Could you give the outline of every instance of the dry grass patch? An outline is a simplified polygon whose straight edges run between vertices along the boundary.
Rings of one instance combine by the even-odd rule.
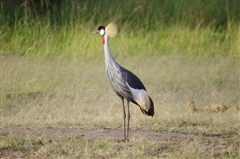
[[[178,158],[182,156],[186,158],[205,158],[209,157],[216,158],[238,158],[240,153],[236,148],[239,144],[239,111],[232,113],[191,113],[185,109],[186,100],[192,99],[202,105],[223,101],[225,105],[239,105],[239,60],[220,58],[209,59],[201,57],[165,56],[154,57],[130,56],[124,54],[116,57],[118,62],[133,72],[142,80],[154,102],[156,112],[153,118],[143,115],[137,106],[131,105],[131,113],[130,132],[141,130],[181,134],[185,133],[198,136],[194,139],[183,139],[177,142],[175,138],[157,142],[148,140],[144,138],[137,138],[126,144],[119,143],[112,139],[105,139],[89,140],[80,136],[73,135],[63,138],[56,137],[51,139],[40,138],[32,136],[27,137],[15,136],[20,140],[11,140],[15,138],[1,134],[7,143],[2,156],[11,156],[20,153],[30,158],[104,158],[137,158],[141,157],[152,158]],[[31,58],[14,56],[1,56],[2,83],[1,88],[2,115],[1,122],[2,129],[30,128],[35,129],[84,129],[113,130],[122,129],[123,123],[121,100],[116,96],[108,82],[104,72],[104,66],[103,51],[96,53],[96,59],[83,57],[76,59],[66,59],[62,57],[54,59]],[[218,137],[217,140],[207,137]]]
[[[2,87],[1,91],[2,111],[2,127],[10,127],[17,126],[67,128],[109,128],[113,129],[118,128],[122,128],[123,122],[121,101],[112,90],[108,82],[104,72],[104,64],[103,53],[96,54],[96,59],[65,59],[61,57],[54,59],[29,58],[13,56],[2,56]],[[160,131],[180,129],[181,123],[196,123],[196,125],[206,123],[208,118],[212,118],[212,124],[221,122],[226,125],[218,128],[220,132],[225,129],[238,126],[239,113],[237,113],[221,116],[217,114],[211,117],[205,114],[205,119],[197,114],[189,114],[184,106],[187,99],[193,99],[193,101],[198,101],[199,105],[206,105],[209,103],[217,103],[222,100],[227,105],[240,105],[238,88],[239,86],[239,80],[238,76],[239,70],[239,61],[228,59],[212,59],[170,56],[162,56],[157,58],[147,57],[149,58],[133,57],[124,55],[116,57],[118,62],[135,73],[143,82],[152,98],[156,107],[156,114],[153,118],[149,118],[143,115],[137,106],[131,104],[131,128],[135,129],[142,128]],[[231,124],[227,123],[231,120]]]
[[[238,158],[240,153],[238,148],[240,143],[237,139],[231,138],[226,139],[218,137],[199,136],[191,135],[185,135],[181,137],[177,135],[173,137],[167,135],[159,140],[160,139],[150,140],[144,137],[134,138],[129,142],[120,142],[111,137],[107,138],[101,138],[94,140],[80,136],[67,136],[59,138],[58,136],[41,138],[34,136],[19,137],[4,135],[6,147],[3,147],[0,157],[12,157],[21,156],[27,158],[117,158],[180,158],[210,158]]]

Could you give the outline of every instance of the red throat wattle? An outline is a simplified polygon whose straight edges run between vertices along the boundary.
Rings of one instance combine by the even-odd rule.
[[[104,46],[105,42],[104,37],[102,37],[102,43]]]

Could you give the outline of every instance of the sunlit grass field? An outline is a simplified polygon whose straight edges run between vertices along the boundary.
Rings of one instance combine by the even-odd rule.
[[[169,138],[168,143],[149,140],[145,138],[136,139],[130,138],[130,143],[119,143],[110,138],[106,139],[89,140],[80,136],[72,136],[62,139],[57,136],[49,141],[43,138],[30,135],[26,137],[14,135],[7,135],[1,134],[1,142],[0,149],[10,154],[22,152],[28,158],[143,158],[239,158],[240,130],[240,111],[228,112],[193,112],[186,109],[187,101],[192,100],[201,107],[209,106],[215,103],[221,103],[228,107],[236,106],[240,108],[239,92],[240,86],[240,29],[239,22],[240,16],[236,9],[238,2],[234,1],[213,1],[209,2],[197,1],[191,3],[181,2],[152,1],[148,3],[143,1],[130,1],[123,4],[117,1],[113,3],[107,1],[93,2],[72,1],[64,3],[60,11],[53,14],[56,9],[49,10],[44,14],[30,9],[25,3],[12,14],[8,13],[15,4],[1,3],[1,14],[0,42],[1,92],[1,129],[27,128],[36,129],[79,129],[114,130],[123,128],[123,119],[121,101],[111,88],[104,71],[104,56],[101,38],[93,33],[101,25],[106,25],[113,20],[119,27],[120,31],[118,36],[110,41],[111,50],[116,60],[122,65],[133,72],[142,80],[155,104],[155,114],[153,118],[143,115],[137,106],[130,104],[131,118],[130,126],[131,130],[142,130],[159,132],[195,134],[197,138],[193,141],[187,140],[179,143]],[[219,136],[218,140],[206,140],[206,136]],[[218,3],[219,9],[213,8]],[[204,12],[200,10],[204,7]]]

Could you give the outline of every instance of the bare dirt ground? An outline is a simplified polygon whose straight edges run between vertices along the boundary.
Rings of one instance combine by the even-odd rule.
[[[95,140],[103,138],[109,138],[115,140],[120,141],[124,138],[123,135],[123,130],[104,130],[84,129],[40,129],[20,128],[13,128],[15,129],[10,129],[0,130],[1,134],[4,135],[15,135],[19,136],[24,137],[28,135],[33,136],[38,136],[42,138],[53,138],[51,137],[63,138],[73,136],[81,136],[91,140]],[[179,133],[159,132],[140,130],[130,130],[130,140],[133,139],[143,138],[143,137],[153,141],[165,141],[169,139],[169,138],[173,138],[177,140],[182,140],[188,138],[192,138],[196,137],[196,135],[184,133]]]

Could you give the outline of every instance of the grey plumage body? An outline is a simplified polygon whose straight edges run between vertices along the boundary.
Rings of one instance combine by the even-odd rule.
[[[105,62],[105,70],[108,77],[109,81],[111,84],[113,89],[116,93],[119,96],[126,99],[127,100],[132,102],[135,103],[131,92],[129,88],[126,83],[127,83],[132,87],[136,89],[139,88],[146,90],[144,86],[137,76],[120,65],[111,57],[112,56],[110,51],[105,53],[105,58],[107,59],[108,57],[106,56],[110,56],[110,60]],[[107,44],[106,45],[107,47]]]
[[[109,37],[107,33],[105,33],[105,27],[100,26],[98,29],[98,32],[94,32],[101,34],[103,39],[104,48],[105,60],[105,70],[108,77],[108,79],[112,87],[115,92],[122,100],[123,107],[124,123],[124,134],[125,140],[128,140],[129,132],[129,125],[130,115],[129,106],[129,102],[131,102],[139,106],[143,114],[150,115],[148,116],[153,116],[154,114],[154,106],[152,101],[150,97],[147,95],[145,86],[143,84],[137,76],[117,63],[113,57],[109,48]],[[126,116],[124,103],[124,99],[128,100],[127,101],[128,111],[128,118],[127,133],[125,129],[126,127]]]

